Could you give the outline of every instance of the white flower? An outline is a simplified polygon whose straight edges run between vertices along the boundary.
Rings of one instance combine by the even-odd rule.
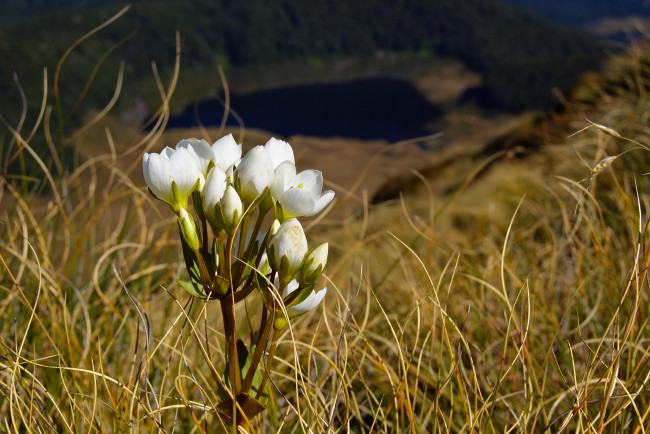
[[[203,203],[206,215],[211,224],[215,227],[219,227],[217,213],[217,205],[223,197],[227,187],[226,174],[219,166],[215,166],[209,172],[202,191]]]
[[[184,139],[178,142],[176,146],[176,150],[183,148],[187,149],[194,158],[201,174],[201,183],[200,188],[202,188],[208,173],[209,162],[215,158],[213,152],[207,141],[202,139],[189,138],[191,139]]]
[[[271,265],[279,274],[282,283],[287,283],[295,274],[300,269],[308,249],[307,241],[302,227],[297,219],[291,218],[281,224],[277,231],[269,241],[267,251]]]
[[[313,284],[319,276],[322,274],[327,262],[328,252],[328,242],[322,244],[308,254],[300,271],[300,282],[304,285]]]
[[[306,313],[316,308],[323,300],[327,292],[327,288],[326,287],[317,292],[312,290],[309,295],[303,300],[295,304],[291,304],[286,308],[290,318]],[[294,279],[287,284],[282,295],[283,300],[287,300],[291,296],[294,291],[298,290],[299,286],[298,282]],[[294,302],[300,298],[299,296]]]
[[[332,200],[334,196],[334,192],[330,190],[321,193],[323,184],[322,172],[315,170],[307,170],[297,174],[295,172],[295,167],[292,163],[284,162],[276,169],[271,191],[273,198],[279,202],[284,213],[284,217],[303,217],[316,215],[324,209]]]
[[[197,186],[201,177],[196,159],[187,149],[181,148],[176,150],[166,147],[160,154],[152,153],[145,153],[143,157],[143,169],[145,181],[152,193],[159,199],[171,205],[177,213],[180,208],[186,208],[188,197]]]
[[[214,142],[212,146],[215,164],[223,169],[226,174],[231,175],[231,171],[240,161],[242,153],[242,144],[237,144],[231,133]]]
[[[274,169],[278,167],[282,162],[288,161],[295,164],[295,162],[293,150],[289,143],[284,141],[272,138],[263,146],[268,152],[270,156]]]
[[[256,146],[247,153],[236,168],[234,176],[235,180],[235,184],[238,188],[238,191],[244,203],[250,204],[262,194],[266,188],[270,187],[273,180],[273,174],[274,172],[272,162],[267,150],[262,146]]]

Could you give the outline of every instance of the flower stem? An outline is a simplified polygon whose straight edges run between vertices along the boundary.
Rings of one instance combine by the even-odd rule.
[[[226,360],[229,367],[229,373],[231,388],[231,392],[234,400],[237,396],[241,388],[241,378],[238,355],[237,356],[236,333],[236,325],[234,311],[234,306],[229,299],[222,299],[221,302],[222,315],[223,319],[226,345]]]
[[[276,329],[273,334],[271,345],[267,357],[267,361],[265,365],[266,370],[261,383],[254,399],[259,399],[263,392],[266,386],[266,383],[270,375],[272,365],[277,344],[281,331]]]
[[[243,381],[241,391],[244,393],[248,393],[250,389],[255,373],[257,372],[258,366],[267,345],[269,335],[273,322],[272,320],[268,322],[268,310],[265,308],[262,313],[262,317],[260,323],[259,333],[255,348],[249,369]]]

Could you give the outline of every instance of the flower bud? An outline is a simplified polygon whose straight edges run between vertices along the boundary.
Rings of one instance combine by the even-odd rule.
[[[303,265],[300,270],[300,283],[304,286],[314,283],[323,272],[327,261],[328,251],[328,242],[322,244],[308,254]]]
[[[274,168],[270,157],[267,150],[261,146],[256,146],[249,151],[240,162],[235,172],[234,178],[238,191],[243,202],[248,205],[255,201],[271,184],[273,180]]]
[[[221,201],[221,210],[223,222],[226,230],[229,234],[232,234],[237,226],[243,214],[243,205],[241,200],[234,188],[230,185],[228,185]]]
[[[203,190],[201,192],[205,214],[213,229],[221,228],[221,223],[219,219],[217,207],[224,195],[227,185],[225,172],[218,166],[214,166],[210,171],[207,176]]]
[[[178,221],[180,230],[183,237],[189,248],[193,251],[198,251],[200,247],[200,242],[199,237],[194,219],[192,217],[184,208],[180,208],[178,216]]]
[[[307,241],[302,227],[296,218],[291,218],[281,224],[277,231],[270,240],[267,249],[269,260],[273,269],[279,272],[281,286],[285,286],[300,268],[302,264],[308,249]]]
[[[277,232],[281,224],[279,220],[275,219],[271,225],[270,229],[269,230],[269,238],[273,237]]]

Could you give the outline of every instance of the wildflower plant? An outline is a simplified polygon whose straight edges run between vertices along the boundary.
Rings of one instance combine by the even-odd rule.
[[[191,139],[181,140],[174,149],[167,147],[159,154],[144,153],[143,166],[145,180],[153,196],[169,204],[176,215],[189,280],[177,280],[178,284],[192,296],[210,302],[219,302],[224,330],[225,365],[220,386],[220,402],[216,410],[235,426],[248,425],[253,417],[266,408],[268,378],[278,337],[290,320],[316,308],[326,295],[326,288],[315,291],[315,285],[327,262],[328,244],[310,249],[299,218],[318,214],[333,200],[333,191],[322,192],[323,180],[321,171],[309,170],[296,174],[294,154],[289,143],[273,138],[264,145],[253,147],[242,159],[242,145],[236,143],[232,135],[226,135],[211,145],[205,140]],[[256,292],[261,296],[259,327],[251,330],[249,347],[239,337],[240,329],[237,324],[235,307]],[[194,212],[189,207],[191,197]]]

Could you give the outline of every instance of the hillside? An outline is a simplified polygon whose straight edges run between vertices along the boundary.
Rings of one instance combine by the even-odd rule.
[[[194,79],[213,86],[216,65],[245,67],[299,60],[313,62],[323,59],[374,54],[381,51],[411,52],[415,58],[445,57],[462,61],[471,69],[484,76],[484,84],[472,94],[471,98],[488,107],[512,110],[545,107],[553,103],[552,88],[566,88],[581,71],[598,66],[599,51],[593,41],[554,26],[531,15],[493,0],[467,0],[460,6],[453,0],[436,1],[414,0],[407,6],[385,0],[366,0],[354,3],[331,1],[308,5],[300,0],[251,1],[247,2],[223,0],[216,7],[212,1],[203,0],[189,3],[178,1],[139,2],[108,28],[86,41],[73,52],[62,71],[62,82],[65,86],[63,109],[71,107],[84,87],[86,80],[97,62],[103,62],[87,98],[91,106],[102,105],[113,92],[119,63],[124,62],[127,89],[131,95],[136,90],[128,87],[143,77],[150,83],[152,61],[156,62],[160,71],[169,71],[174,59],[176,29],[180,32],[182,43],[181,71],[204,70]],[[11,119],[19,97],[11,75],[16,72],[27,93],[28,101],[40,99],[42,77],[39,71],[41,64],[49,67],[51,78],[57,61],[68,47],[85,32],[100,24],[119,10],[116,5],[43,14],[0,32],[0,53],[4,59],[0,67],[0,95],[10,104],[1,113]],[[105,60],[103,56],[111,49],[115,50]],[[182,95],[191,100],[199,95]]]

